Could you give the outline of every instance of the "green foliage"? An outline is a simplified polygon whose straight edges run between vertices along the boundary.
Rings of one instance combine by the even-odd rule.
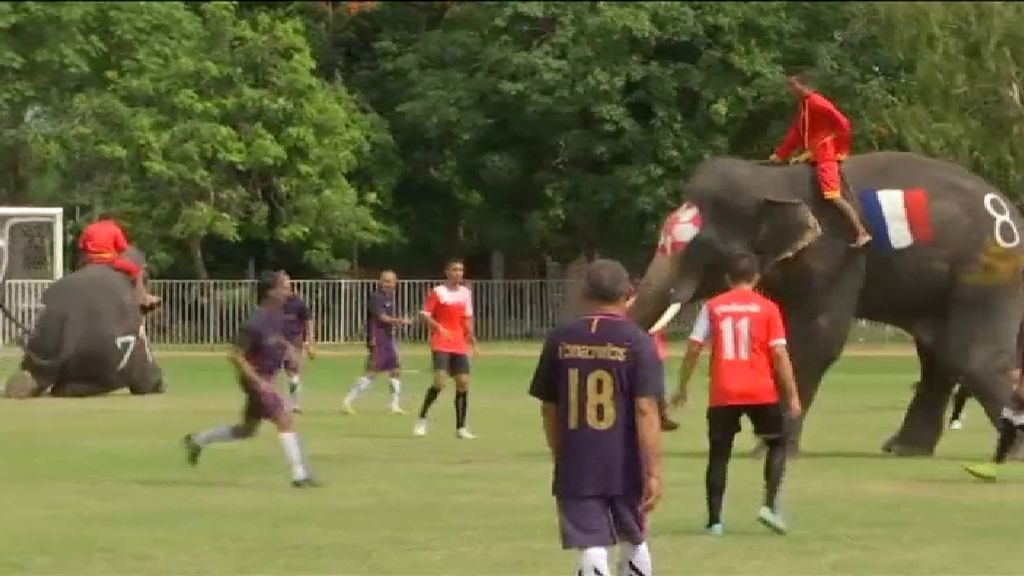
[[[300,275],[341,275],[356,251],[373,267],[391,265],[411,273],[434,273],[442,258],[455,253],[483,263],[491,251],[502,251],[515,263],[571,259],[582,253],[604,253],[637,265],[646,259],[665,211],[678,202],[682,183],[696,163],[711,155],[765,157],[781,137],[795,111],[781,84],[786,70],[805,69],[854,121],[855,151],[906,149],[964,164],[1013,195],[1022,190],[1024,142],[1019,64],[1024,60],[1024,9],[1013,3],[940,4],[591,2],[587,3],[388,2],[355,15],[317,3],[25,3],[0,5],[0,189],[8,203],[57,203],[90,209],[115,208],[164,275],[239,275],[251,258],[261,265],[285,265]]]

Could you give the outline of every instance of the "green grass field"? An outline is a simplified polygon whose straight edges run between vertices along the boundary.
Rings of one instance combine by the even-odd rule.
[[[358,356],[323,356],[307,367],[305,411],[298,424],[313,468],[325,485],[315,490],[292,490],[276,435],[266,426],[254,441],[212,446],[197,469],[188,468],[178,441],[184,433],[236,419],[241,399],[222,356],[162,356],[171,391],[161,397],[137,398],[121,395],[89,400],[0,401],[0,574],[151,575],[215,574],[528,576],[574,574],[575,555],[559,548],[549,484],[549,466],[536,403],[525,394],[534,361],[524,356],[485,354],[476,364],[469,419],[479,441],[457,441],[453,436],[453,412],[450,392],[437,402],[430,436],[412,439],[413,416],[385,416],[387,385],[383,378],[360,403],[358,417],[340,415],[340,401],[362,364]],[[726,538],[704,537],[704,393],[682,415],[683,429],[666,436],[666,495],[650,526],[656,566],[661,575],[718,574],[1020,574],[1019,525],[1024,472],[1010,466],[999,484],[979,484],[960,471],[960,462],[989,456],[995,437],[975,403],[969,406],[966,430],[948,434],[934,459],[896,459],[882,455],[878,447],[899,422],[917,371],[912,357],[846,357],[830,374],[809,419],[803,458],[790,464],[783,499],[793,532],[784,538],[769,534],[754,521],[761,490],[761,463],[744,455],[754,442],[747,432],[737,444],[744,452],[732,465],[725,512]],[[406,352],[405,408],[417,408],[428,383],[427,356]]]

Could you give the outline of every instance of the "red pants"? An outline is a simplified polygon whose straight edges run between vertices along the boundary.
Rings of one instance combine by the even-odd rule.
[[[97,253],[86,253],[85,258],[88,263],[108,264],[114,269],[127,275],[134,281],[138,282],[141,277],[142,270],[140,266],[132,261],[113,254],[105,253],[95,254]]]
[[[846,154],[838,155],[834,145],[834,139],[830,137],[823,139],[815,145],[812,151],[812,156],[816,165],[816,171],[823,197],[831,200],[841,196],[841,183],[839,167],[839,162]]]

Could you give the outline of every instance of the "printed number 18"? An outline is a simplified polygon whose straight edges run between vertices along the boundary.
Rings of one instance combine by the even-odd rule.
[[[585,382],[585,418],[587,427],[601,431],[607,430],[614,426],[617,417],[614,397],[615,387],[614,376],[606,370],[600,369],[588,373]],[[579,429],[580,387],[580,369],[570,367],[568,377],[568,399],[569,403],[568,422],[569,429]]]
[[[737,319],[726,317],[719,323],[719,332],[721,339],[721,346],[723,360],[749,360],[751,348],[750,317],[741,317]]]

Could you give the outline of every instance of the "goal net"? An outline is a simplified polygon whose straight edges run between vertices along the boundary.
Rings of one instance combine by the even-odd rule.
[[[59,208],[19,207],[0,207],[0,280],[2,304],[6,313],[0,317],[0,345],[3,361],[0,365],[0,376],[6,376],[14,368],[11,359],[21,356],[17,345],[31,329],[42,310],[41,296],[52,282],[62,276],[64,269],[63,255],[64,233],[63,209]]]

